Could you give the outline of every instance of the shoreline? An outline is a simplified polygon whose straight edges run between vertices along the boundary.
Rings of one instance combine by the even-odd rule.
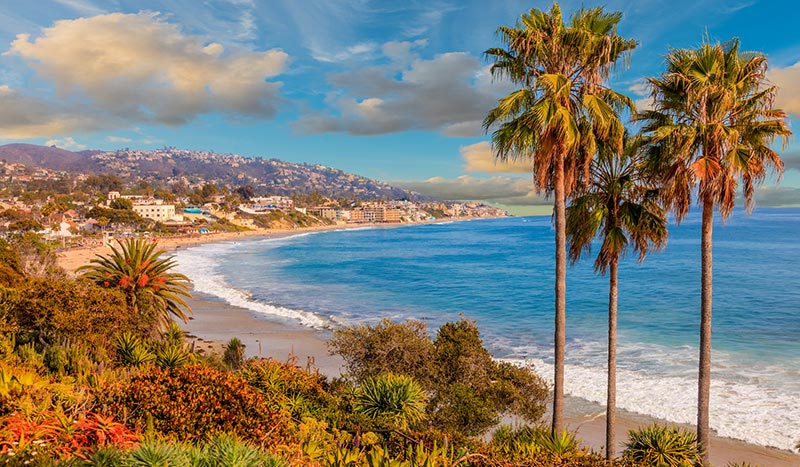
[[[298,324],[294,325],[247,309],[237,307],[203,294],[194,294],[189,303],[195,314],[182,326],[191,338],[198,339],[201,348],[221,349],[232,337],[238,337],[245,345],[246,357],[269,357],[284,361],[290,360],[301,367],[314,368],[329,377],[340,377],[344,363],[341,357],[328,355],[327,342],[332,332],[325,330],[315,330]],[[712,434],[711,462],[718,466],[732,462],[747,462],[765,467],[790,467],[800,465],[800,456],[787,451],[762,446]],[[583,445],[598,451],[604,446],[605,428],[605,406],[567,395],[565,402],[565,424],[583,440]],[[279,238],[304,233],[366,227],[363,225],[333,225],[293,230],[264,229],[254,231],[207,234],[180,238],[159,239],[159,245],[169,252],[179,248],[246,238]],[[629,430],[654,423],[677,425],[692,430],[693,426],[676,424],[645,415],[618,409],[618,436],[620,454]],[[111,249],[102,247],[65,250],[58,253],[58,263],[71,274],[98,254],[107,254]],[[369,225],[369,227],[388,228],[422,224],[408,224]],[[447,219],[442,221],[460,221],[469,219]]]

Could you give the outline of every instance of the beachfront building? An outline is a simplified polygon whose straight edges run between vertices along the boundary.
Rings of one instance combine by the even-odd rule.
[[[147,204],[143,204],[137,203],[133,204],[133,210],[142,217],[160,222],[166,221],[174,217],[176,213],[174,204],[162,204],[161,200],[157,200],[159,203]]]
[[[173,218],[176,216],[175,204],[165,204],[163,200],[147,196],[129,195],[122,195],[117,191],[110,191],[107,198],[109,205],[113,200],[121,198],[131,200],[133,211],[141,217],[154,220],[158,222],[163,222]]]
[[[372,206],[355,208],[350,211],[350,223],[399,223],[401,219],[401,211],[395,208],[391,208],[381,205],[379,206]]]

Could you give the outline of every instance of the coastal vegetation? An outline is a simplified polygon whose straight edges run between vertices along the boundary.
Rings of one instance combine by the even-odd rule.
[[[771,169],[780,174],[783,164],[771,144],[789,135],[785,113],[773,108],[775,89],[766,83],[766,57],[740,50],[738,40],[669,51],[664,74],[650,79],[654,108],[637,113],[631,100],[608,85],[611,68],[625,64],[637,41],[616,35],[622,14],[583,8],[566,20],[556,3],[549,11],[533,9],[522,15],[516,26],[498,28],[504,47],[486,50],[493,76],[511,81],[518,89],[501,99],[484,121],[498,159],[529,160],[536,189],[554,198],[555,252],[555,321],[553,407],[550,426],[541,424],[549,398],[548,384],[531,369],[493,358],[482,341],[477,324],[463,317],[431,331],[422,321],[382,321],[336,329],[328,347],[345,360],[345,374],[332,380],[311,367],[299,367],[296,360],[248,359],[241,339],[231,339],[220,352],[198,348],[177,322],[189,318],[190,279],[174,271],[175,261],[153,241],[139,236],[112,245],[111,254],[94,258],[74,279],[56,266],[52,249],[32,232],[75,207],[91,205],[102,231],[115,224],[157,226],[133,212],[130,200],[101,200],[97,191],[124,190],[125,182],[113,174],[86,178],[72,197],[29,193],[21,196],[39,202],[36,216],[8,208],[0,214],[11,234],[0,242],[0,464],[12,466],[251,466],[370,467],[709,466],[709,391],[711,372],[712,222],[717,209],[724,221],[731,213],[740,184],[749,210],[755,188]],[[621,457],[616,457],[616,350],[618,265],[630,248],[642,258],[667,240],[665,214],[670,211],[680,223],[695,199],[702,207],[702,292],[697,435],[671,426],[651,426],[630,432]],[[609,274],[606,452],[593,452],[563,426],[566,305],[566,262],[588,253],[594,241],[600,244],[594,269]],[[213,183],[175,184],[170,192],[141,179],[137,192],[157,194],[159,201],[183,199],[229,211],[258,194],[251,184],[233,190]],[[305,179],[309,171],[344,185],[347,174],[331,169],[217,155],[180,154],[181,159],[204,167],[209,159],[245,165],[256,174],[285,170],[289,179]],[[262,226],[291,228],[332,223],[293,209],[241,217]],[[333,191],[338,205],[355,206],[354,192],[393,193],[393,188],[357,178]],[[95,155],[93,161],[118,169],[120,160],[172,155],[166,148],[163,152]],[[311,187],[292,202],[322,209],[330,201]],[[626,129],[622,120],[628,114],[641,126],[641,135]],[[453,207],[434,202],[425,214],[443,214]],[[64,191],[63,180],[41,185]],[[500,426],[505,417],[514,417],[516,427]],[[178,177],[177,169],[166,164],[166,176]],[[223,220],[215,228],[243,228]]]
[[[140,302],[145,301],[149,302],[149,308],[156,313],[156,318],[164,327],[168,326],[173,316],[185,322],[188,319],[184,310],[191,311],[183,298],[190,296],[189,291],[190,285],[189,280],[185,275],[171,271],[175,263],[170,257],[163,257],[165,251],[158,249],[156,242],[141,238],[130,238],[121,242],[118,246],[110,245],[111,254],[93,259],[86,265],[78,269],[81,277],[101,286],[117,288],[123,291],[130,307],[138,316],[144,312]]]
[[[432,339],[423,323],[383,321],[374,326],[360,325],[337,330],[330,348],[341,353],[348,365],[343,378],[329,379],[312,368],[299,368],[294,360],[244,359],[241,341],[231,340],[222,354],[198,351],[174,321],[166,327],[143,307],[156,306],[154,301],[139,300],[135,310],[124,290],[66,277],[62,271],[48,271],[39,276],[20,270],[16,251],[0,240],[0,265],[10,276],[0,291],[0,464],[12,466],[290,466],[331,467],[418,466],[465,467],[562,466],[569,467],[691,465],[684,462],[659,464],[652,460],[653,451],[670,459],[692,459],[697,447],[692,438],[669,427],[631,433],[629,445],[620,460],[609,460],[583,447],[573,434],[538,426],[547,397],[546,385],[532,370],[492,359],[482,342],[475,322],[464,319],[441,326]],[[529,425],[497,428],[489,439],[484,433],[497,425],[500,415],[516,414]],[[119,250],[124,263],[134,263],[136,247]]]

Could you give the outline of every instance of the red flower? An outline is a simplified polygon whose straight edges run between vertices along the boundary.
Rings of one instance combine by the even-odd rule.
[[[104,281],[103,283],[104,287],[109,287],[110,285],[109,281]]]

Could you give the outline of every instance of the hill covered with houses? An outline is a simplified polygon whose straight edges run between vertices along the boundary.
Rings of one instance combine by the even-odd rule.
[[[103,151],[93,150],[74,152],[52,147],[27,144],[9,144],[0,147],[0,160],[6,165],[22,164],[29,173],[18,174],[23,177],[34,175],[37,170],[64,172],[75,174],[115,174],[124,181],[143,181],[155,186],[182,184],[189,186],[207,184],[235,187],[248,185],[254,187],[257,194],[289,196],[300,194],[318,193],[329,198],[347,198],[365,200],[396,199],[422,199],[421,195],[382,182],[321,165],[299,164],[273,159],[246,157],[240,155],[167,148],[146,151],[125,149],[113,151]]]

